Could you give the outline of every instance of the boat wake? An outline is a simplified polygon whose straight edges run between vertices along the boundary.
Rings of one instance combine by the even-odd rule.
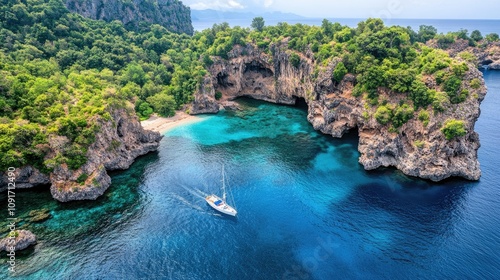
[[[204,199],[208,194],[198,189],[196,189],[190,188],[184,185],[180,185],[181,187],[192,195],[196,197],[198,197]]]
[[[222,215],[217,213],[213,213],[212,211],[208,211],[208,209],[202,207],[194,202],[189,201],[189,200],[182,196],[178,194],[173,194],[172,197],[183,204],[204,214],[206,214],[219,217],[223,217]],[[181,185],[179,186],[183,188],[184,189],[190,194],[197,198],[198,198],[204,202],[205,202],[205,197],[209,195],[205,193],[201,190],[188,188],[187,186]]]

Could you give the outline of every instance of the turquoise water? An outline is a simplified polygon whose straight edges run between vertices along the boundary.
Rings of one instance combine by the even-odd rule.
[[[18,216],[26,221],[29,210],[48,208],[53,217],[45,222],[24,224],[39,236],[38,246],[18,256],[16,279],[363,279],[437,279],[493,279],[500,274],[500,203],[500,184],[498,147],[500,116],[497,112],[500,105],[500,72],[486,72],[485,77],[490,90],[482,106],[482,115],[476,126],[482,145],[479,154],[483,175],[479,182],[451,180],[438,184],[407,177],[393,169],[383,169],[366,173],[358,163],[357,135],[352,133],[339,140],[317,133],[306,120],[306,112],[300,108],[276,105],[250,100],[241,100],[244,110],[202,117],[202,121],[170,131],[162,141],[160,151],[138,159],[129,170],[112,174],[112,187],[95,202],[56,203],[46,188],[18,192]],[[203,198],[205,194],[219,192],[221,164],[226,167],[231,188],[239,213],[237,219],[219,215],[206,204]],[[0,265],[0,279],[8,278],[4,256]],[[5,194],[0,194],[2,206],[6,200]],[[2,210],[0,222],[7,218]]]

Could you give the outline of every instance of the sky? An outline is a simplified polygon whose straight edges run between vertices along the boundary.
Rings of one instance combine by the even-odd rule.
[[[321,18],[362,18],[375,17],[388,19],[393,18],[443,19],[500,19],[500,0],[303,0],[299,1],[293,0],[182,0],[183,3],[197,10],[207,9],[241,11],[252,11],[256,13],[260,11],[277,11],[294,13],[303,16]]]

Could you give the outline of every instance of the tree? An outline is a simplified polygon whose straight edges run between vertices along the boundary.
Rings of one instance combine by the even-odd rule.
[[[141,65],[140,65],[136,63],[132,63],[127,66],[122,76],[122,80],[125,85],[129,82],[133,82],[138,85],[142,86],[146,83],[147,79],[146,74]]]
[[[301,60],[299,55],[295,53],[292,53],[290,56],[290,62],[294,67],[298,69],[298,68],[300,65]]]
[[[156,112],[162,116],[170,117],[171,116],[175,115],[175,111],[176,103],[174,97],[165,93],[160,93],[153,96],[151,96],[147,98],[147,102],[154,108]]]
[[[477,41],[481,41],[483,38],[483,37],[480,31],[478,30],[474,30],[473,32],[472,30],[472,34],[471,32],[470,38],[477,42]]]
[[[427,25],[422,25],[419,27],[418,36],[418,41],[423,42],[425,42],[424,43],[433,38],[434,38],[437,33],[437,29],[435,27]]]
[[[256,17],[252,20],[251,27],[253,28],[260,32],[262,31],[265,25],[265,22],[263,17]]]
[[[338,83],[341,81],[348,72],[348,71],[343,62],[339,62],[335,68],[332,75],[333,75],[333,80],[334,80]]]
[[[331,37],[331,35],[332,37],[334,32],[333,27],[333,23],[332,23],[328,20],[327,19],[323,19],[322,24],[322,29],[324,34]]]
[[[468,31],[469,30],[461,28],[463,29],[460,29],[459,31],[455,33],[457,37],[458,38],[460,39],[467,40],[469,39],[468,35]]]
[[[485,39],[490,42],[494,42],[499,40],[499,35],[496,33],[491,33],[487,35],[486,35]]]

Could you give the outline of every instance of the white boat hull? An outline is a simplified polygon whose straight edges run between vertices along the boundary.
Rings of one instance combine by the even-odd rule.
[[[224,202],[222,199],[215,195],[210,195],[205,198],[205,199],[210,206],[214,209],[220,212],[231,216],[235,216],[237,215],[237,211],[232,207]]]

